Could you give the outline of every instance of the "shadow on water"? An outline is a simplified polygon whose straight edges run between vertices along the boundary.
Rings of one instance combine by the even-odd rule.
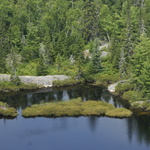
[[[142,144],[143,143],[144,143],[149,146],[150,146],[150,116],[146,116],[146,115],[141,116],[133,115],[132,117],[127,119],[127,123],[128,135],[129,141],[131,142],[133,138],[133,136],[135,136],[138,142]]]
[[[23,109],[27,107],[27,106],[31,106],[33,104],[37,104],[46,102],[57,101],[63,101],[75,98],[81,97],[84,100],[82,101],[91,100],[101,100],[110,103],[114,104],[115,107],[121,107],[126,105],[121,101],[119,97],[115,97],[113,96],[106,90],[102,87],[92,86],[77,86],[75,87],[57,88],[45,88],[37,90],[24,92],[17,92],[6,94],[0,94],[0,100],[4,102],[6,102],[11,106],[16,108],[17,109]]]
[[[55,88],[48,88],[31,91],[18,92],[6,94],[0,94],[0,100],[7,103],[12,106],[19,110],[24,109],[24,108],[33,104],[37,104],[45,102],[58,101],[66,101],[70,99],[81,97],[83,101],[90,100],[95,100],[99,101],[101,100],[112,104],[116,107],[128,107],[128,105],[123,102],[119,97],[111,95],[106,89],[102,87],[92,86],[75,86],[77,87]],[[99,118],[94,116],[88,117],[70,118],[65,117],[54,119],[55,118],[48,119],[50,118],[30,119],[25,119],[20,116],[15,119],[16,123],[16,127],[18,130],[17,122],[26,121],[27,123],[31,122],[31,126],[22,132],[21,137],[23,138],[35,136],[43,136],[49,132],[49,127],[41,127],[46,124],[51,125],[51,133],[60,131],[64,131],[64,134],[69,131],[74,132],[68,129],[71,128],[74,130],[78,129],[83,124],[82,132],[88,127],[95,136],[97,132],[103,132],[100,131],[104,123],[106,118],[104,117]],[[134,115],[130,118],[122,119],[112,119],[116,121],[111,121],[111,118],[107,118],[110,122],[105,123],[106,132],[110,128],[109,130],[116,130],[116,133],[119,132],[119,127],[121,130],[121,134],[123,129],[119,123],[124,121],[125,123],[126,130],[124,134],[126,134],[128,139],[129,143],[133,143],[133,141],[137,143],[142,145],[143,144],[149,147],[150,145],[150,116],[140,116]],[[4,123],[5,128],[10,123],[10,119],[3,118],[3,121],[0,117],[0,121]],[[43,123],[44,124],[36,128],[32,127],[33,123],[36,126]],[[41,119],[43,121],[37,121]],[[63,134],[61,133],[60,137]],[[98,138],[100,138],[99,136],[98,134]],[[21,123],[24,124],[24,122]],[[114,127],[113,125],[114,122]],[[90,131],[85,131],[88,132]]]

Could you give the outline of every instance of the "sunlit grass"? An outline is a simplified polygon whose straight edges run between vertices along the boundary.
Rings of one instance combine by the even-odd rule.
[[[41,104],[37,104],[30,107],[28,107],[22,111],[22,115],[25,117],[35,117],[39,116],[52,117],[73,116],[100,116],[104,115],[112,117],[130,117],[132,114],[132,112],[124,108],[122,109],[116,108],[111,104],[106,103],[102,101],[95,101],[89,100],[91,101],[84,101],[83,103],[81,98],[77,98],[66,102],[54,102]],[[112,110],[112,114],[111,112]]]
[[[120,118],[124,117],[128,117],[132,115],[132,112],[131,111],[124,108],[115,108],[117,109],[109,110],[110,111],[106,112],[106,116],[113,117],[122,117]]]
[[[8,106],[7,103],[0,102],[0,116],[5,117],[16,117],[17,116],[17,112],[16,109]]]

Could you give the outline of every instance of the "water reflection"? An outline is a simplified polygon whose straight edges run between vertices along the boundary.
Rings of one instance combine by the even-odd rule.
[[[22,133],[21,134],[19,137],[21,139],[30,138],[28,137],[37,136],[42,136],[40,135],[44,134],[48,132],[48,130],[41,128],[34,128],[36,129],[31,128],[33,129],[28,129],[26,130]]]
[[[3,149],[13,150],[13,145],[12,147],[7,149],[4,144],[9,138],[11,142],[12,141],[16,140],[14,143],[20,142],[20,146],[18,149],[24,150],[29,148],[29,145],[33,149],[38,149],[39,143],[48,147],[50,146],[53,150],[57,149],[58,140],[61,144],[63,150],[64,142],[71,150],[73,145],[75,149],[85,149],[87,150],[91,148],[95,150],[100,149],[112,149],[112,145],[118,147],[117,150],[121,149],[124,150],[148,150],[150,147],[150,116],[138,116],[134,115],[130,118],[122,119],[118,119],[102,117],[83,117],[75,118],[71,117],[53,118],[37,118],[25,119],[20,115],[15,119],[11,120],[7,119],[0,119],[0,137],[2,140],[0,143]],[[73,98],[82,97],[83,100],[101,100],[106,102],[111,103],[116,107],[127,106],[121,100],[120,98],[112,95],[104,89],[100,87],[88,86],[78,86],[80,87],[66,88],[49,88],[32,91],[7,94],[0,95],[1,100],[16,108],[20,111],[26,107],[34,104],[53,101],[57,101],[68,100]],[[24,141],[25,141],[28,147],[23,148],[22,146]],[[36,148],[33,146],[38,145]],[[18,136],[16,139],[16,134]],[[39,136],[41,138],[39,141]],[[18,140],[22,139],[22,141]],[[126,147],[122,146],[125,145]]]
[[[119,99],[118,97],[113,96],[106,90],[101,87],[89,86],[77,86],[79,87],[67,88],[50,88],[40,89],[35,91],[25,92],[20,92],[8,94],[0,94],[0,98],[2,102],[3,101],[9,103],[9,105],[14,107],[18,109],[23,109],[28,106],[30,106],[33,104],[37,104],[46,102],[55,101],[69,100],[69,99],[81,97],[84,100],[82,101],[91,100],[100,100],[105,101],[111,103],[115,105],[115,107],[122,107],[122,105],[124,105]]]
[[[89,126],[92,132],[93,130],[93,133],[96,129],[98,118],[99,117],[92,116],[90,117],[88,117],[89,122]]]
[[[148,145],[150,145],[150,116],[138,116],[134,115],[133,117],[128,119],[127,121],[128,131],[128,137],[131,142],[134,135],[135,136],[139,143],[143,143],[143,142],[147,144]]]
[[[28,119],[20,118],[17,120],[5,120],[6,126],[2,124],[0,119],[0,136],[1,140],[0,144],[2,149],[13,150],[19,149],[24,150],[31,150],[35,149],[37,150],[41,150],[41,144],[45,150],[51,146],[51,149],[56,150],[62,149],[63,150],[69,149],[73,150],[80,149],[84,149],[88,150],[92,149],[97,150],[101,149],[112,150],[112,148],[116,150],[145,150],[149,150],[150,146],[150,141],[149,122],[149,118],[142,119],[136,116],[135,117],[124,119],[118,119],[103,117],[81,117],[75,118],[71,117],[53,118],[42,118]],[[6,144],[5,145],[6,141],[9,141],[10,145]]]

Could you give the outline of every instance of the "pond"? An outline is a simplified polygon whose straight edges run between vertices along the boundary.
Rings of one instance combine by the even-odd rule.
[[[71,117],[49,118],[44,118],[40,117],[36,118],[22,118],[21,113],[22,109],[33,104],[46,102],[51,101],[55,101],[68,100],[72,98],[82,97],[83,100],[102,100],[111,103],[117,107],[128,107],[128,105],[122,102],[120,98],[112,95],[105,89],[101,87],[87,86],[79,86],[81,87],[63,88],[51,88],[43,89],[32,91],[15,93],[0,95],[1,102],[2,101],[8,102],[8,104],[16,108],[20,113],[17,118],[13,119],[9,119],[3,118],[0,119],[0,145],[1,149],[10,150],[44,150],[48,149],[55,150],[92,150],[101,150],[99,149],[110,150],[114,149],[117,150],[150,150],[150,116],[138,116],[134,115],[130,118],[119,119],[115,118],[101,117]]]

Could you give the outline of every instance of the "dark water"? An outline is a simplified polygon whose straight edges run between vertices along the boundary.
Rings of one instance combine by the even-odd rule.
[[[20,115],[15,119],[0,119],[0,150],[61,150],[126,150],[150,150],[150,116],[139,116],[141,117],[135,115],[131,118],[119,119],[104,117],[80,117],[76,118],[72,117],[52,118],[34,118],[26,119]],[[113,104],[117,107],[127,107],[127,105],[122,103],[119,98],[111,95],[105,89],[97,87],[76,87],[69,89],[65,88],[61,89],[47,89],[36,91],[19,93],[8,95],[1,95],[0,99],[3,101],[7,101],[10,105],[16,107],[21,114],[21,109],[32,104],[37,103],[41,103],[51,101],[67,100],[71,98],[82,97],[84,101],[89,99],[98,100],[102,100]]]

